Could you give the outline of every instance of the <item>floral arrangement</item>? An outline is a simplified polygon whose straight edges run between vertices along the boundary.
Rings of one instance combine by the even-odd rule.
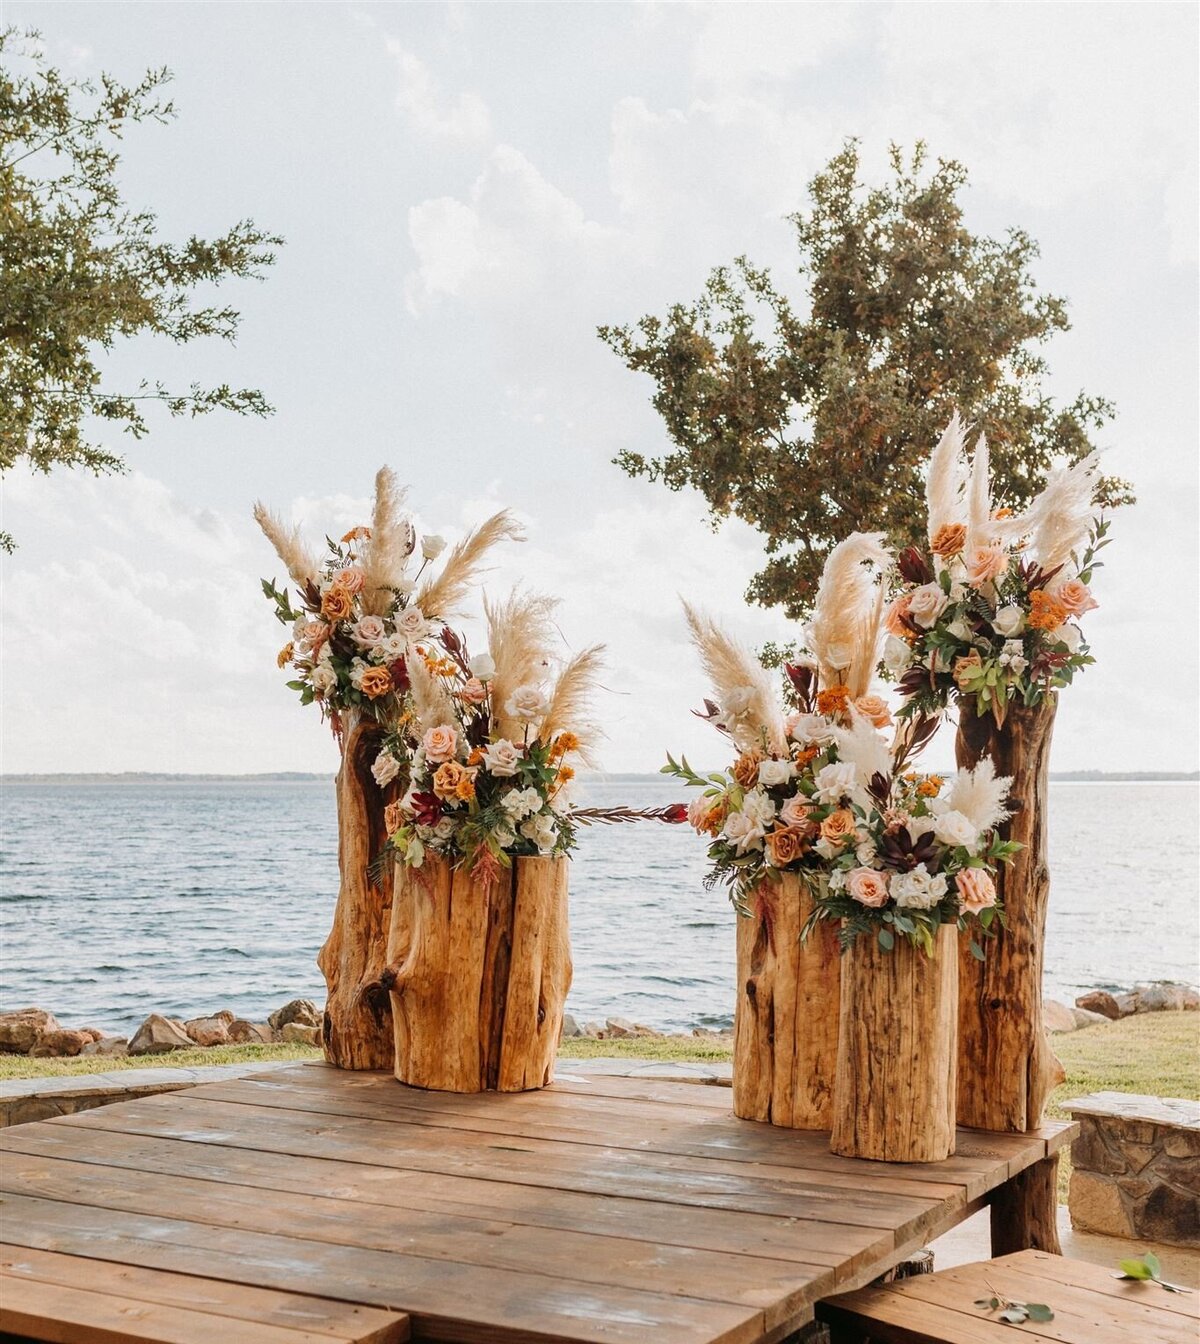
[[[1016,849],[997,837],[1010,781],[996,778],[989,760],[946,781],[909,770],[909,762],[934,734],[938,718],[924,715],[904,723],[891,747],[882,733],[892,721],[886,702],[868,691],[881,633],[883,579],[889,558],[878,536],[855,534],[830,552],[806,638],[814,659],[787,665],[790,713],[785,713],[762,666],[707,618],[686,606],[691,635],[718,696],[700,714],[728,737],[739,755],[727,770],[702,776],[670,755],[663,771],[702,791],[689,807],[689,822],[710,840],[708,885],[725,884],[741,914],[765,908],[761,896],[783,873],[796,872],[811,892],[815,906],[805,932],[822,920],[839,921],[843,949],[864,932],[875,931],[882,948],[892,948],[897,933],[930,952],[939,924],[975,920],[982,935],[1001,917],[992,872]]]
[[[990,713],[1002,727],[1010,704],[1037,705],[1050,691],[1069,685],[1076,673],[1094,661],[1079,621],[1098,605],[1089,587],[1108,529],[1093,503],[1099,483],[1099,459],[1095,452],[1070,468],[1052,472],[1043,491],[1020,517],[992,507],[986,439],[980,434],[968,467],[963,423],[955,415],[932,455],[927,483],[928,552],[911,546],[897,558],[901,587],[887,609],[883,666],[907,701],[902,715],[937,713],[954,697],[972,704],[980,718]]]
[[[337,542],[327,539],[328,554],[321,560],[304,544],[298,528],[287,529],[260,501],[253,514],[285,565],[296,588],[295,597],[273,580],[262,580],[263,593],[273,602],[278,620],[290,629],[290,637],[278,654],[278,668],[293,670],[288,684],[304,704],[316,703],[339,735],[346,713],[354,710],[384,724],[394,723],[406,712],[410,690],[410,667],[415,663],[452,657],[446,620],[454,616],[476,579],[489,551],[503,539],[521,539],[520,528],[506,510],[494,515],[451,548],[439,571],[434,568],[447,546],[439,535],[420,536],[403,507],[405,492],[387,467],[377,474],[371,526],[355,526]]]

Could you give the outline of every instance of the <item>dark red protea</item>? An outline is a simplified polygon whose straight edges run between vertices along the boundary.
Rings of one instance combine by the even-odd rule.
[[[897,563],[900,574],[909,583],[921,585],[931,582],[934,577],[932,569],[926,559],[915,546],[909,546],[899,553]]]
[[[460,637],[447,626],[443,628],[440,638],[443,647],[452,655],[458,654],[461,650],[462,644]]]
[[[436,826],[442,817],[444,808],[441,801],[434,793],[416,793],[411,796],[414,812],[414,819],[417,824],[431,827]]]
[[[406,659],[401,657],[388,664],[388,670],[394,690],[398,694],[406,693],[411,688],[411,680],[407,668]]]
[[[686,822],[688,818],[688,805],[683,803],[670,804],[662,810],[661,819],[665,822],[676,824]]]

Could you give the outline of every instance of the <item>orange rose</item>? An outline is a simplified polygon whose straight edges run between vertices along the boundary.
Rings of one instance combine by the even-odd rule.
[[[809,832],[808,827],[786,826],[774,829],[766,835],[765,840],[769,862],[775,867],[782,868],[799,859],[807,849]]]
[[[831,844],[842,845],[855,839],[856,821],[853,812],[848,809],[838,809],[825,818],[820,824],[821,837]]]
[[[882,697],[872,694],[859,696],[854,703],[855,709],[862,715],[871,721],[874,726],[881,729],[892,725],[892,718],[888,705]]]
[[[433,788],[436,795],[441,798],[446,799],[457,798],[460,784],[465,780],[471,779],[469,773],[463,766],[453,761],[447,761],[440,766],[433,777]]]
[[[1056,629],[1065,622],[1068,612],[1064,604],[1057,600],[1044,590],[1036,590],[1030,594],[1030,613],[1027,624],[1032,628],[1049,631]]]
[[[1009,556],[1001,546],[979,546],[974,548],[967,562],[967,571],[968,582],[974,587],[979,588],[985,583],[996,579],[1003,575],[1009,564]]]
[[[382,667],[369,667],[362,675],[359,688],[368,699],[374,700],[389,693],[392,689],[391,677],[387,669]]]
[[[967,532],[965,525],[957,523],[941,525],[934,535],[931,541],[931,549],[933,553],[943,558],[948,558],[960,553],[965,545]]]
[[[955,880],[962,908],[966,912],[975,914],[996,904],[997,896],[995,885],[991,875],[983,868],[965,868],[958,873]]]
[[[759,767],[762,759],[761,753],[753,750],[742,754],[732,767],[731,773],[739,785],[746,789],[753,788],[758,778]]]
[[[904,622],[904,618],[908,616],[911,605],[912,593],[908,592],[900,595],[891,602],[885,614],[884,623],[888,633],[911,642],[916,638],[915,634]]]
[[[1095,601],[1088,586],[1078,579],[1073,577],[1062,584],[1056,595],[1059,602],[1069,614],[1078,617],[1090,610],[1097,608],[1099,604]]]
[[[980,653],[975,649],[968,655],[960,656],[955,659],[953,670],[953,678],[960,689],[965,689],[974,678],[974,674],[981,670],[982,664]]]
[[[335,585],[330,588],[322,598],[321,611],[328,621],[334,622],[347,619],[351,615],[352,601],[350,594],[342,587]]]
[[[390,837],[403,825],[404,819],[403,809],[398,802],[391,802],[384,809],[385,833]]]
[[[277,656],[277,667],[281,669],[285,667],[293,658],[295,649],[294,642],[289,642],[282,648]]]
[[[844,685],[837,685],[818,692],[817,707],[819,713],[828,717],[833,717],[843,714],[847,711],[850,701],[849,689]]]

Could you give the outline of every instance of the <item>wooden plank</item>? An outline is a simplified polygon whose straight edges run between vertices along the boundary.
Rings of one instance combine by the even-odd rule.
[[[1167,1292],[1148,1282],[1125,1280],[1114,1277],[1114,1270],[1034,1250],[1027,1250],[1002,1258],[994,1263],[1010,1266],[1025,1274],[1058,1283],[1065,1283],[1124,1300],[1142,1301],[1160,1310],[1171,1311],[1193,1320],[1200,1320],[1200,1293],[1194,1290],[1181,1294]]]
[[[147,1270],[29,1248],[0,1244],[0,1278],[63,1286],[127,1299],[188,1309],[202,1314],[279,1327],[324,1341],[334,1340],[359,1344],[399,1344],[410,1337],[407,1319],[392,1312],[290,1292],[246,1287],[189,1274]]]
[[[579,1192],[306,1157],[103,1131],[90,1132],[75,1127],[35,1124],[0,1131],[0,1149],[28,1154],[67,1157],[145,1174],[179,1174],[262,1189],[305,1193],[316,1190],[345,1199],[488,1219],[500,1217],[537,1226],[627,1236],[662,1244],[809,1262],[849,1272],[886,1254],[893,1237],[875,1230],[805,1222],[731,1210],[692,1208],[681,1218],[678,1205],[624,1197],[598,1198]]]
[[[112,1168],[65,1160],[10,1155],[0,1172],[0,1188],[6,1192],[133,1213],[182,1218],[188,1221],[269,1233],[284,1227],[290,1237],[322,1243],[361,1247],[518,1271],[534,1266],[543,1274],[616,1287],[628,1287],[762,1309],[769,1325],[788,1318],[835,1285],[832,1272],[822,1267],[744,1256],[736,1259],[708,1251],[656,1246],[644,1241],[528,1227],[497,1219],[487,1221],[381,1205],[363,1205],[319,1195],[276,1192],[266,1199],[261,1191],[178,1176],[160,1176],[153,1182],[131,1183]]]
[[[0,1274],[0,1330],[56,1344],[126,1344],[132,1340],[144,1344],[201,1344],[223,1335],[237,1340],[239,1344],[328,1344],[337,1337],[243,1318],[233,1324],[228,1315],[219,1315],[153,1302],[131,1300],[125,1297]],[[385,1335],[373,1331],[363,1341],[405,1340],[408,1333]],[[342,1344],[348,1344],[348,1336],[341,1336]],[[405,1332],[404,1318],[397,1318]]]
[[[5,1198],[5,1237],[20,1245],[175,1272],[203,1263],[208,1274],[233,1282],[286,1290],[301,1281],[309,1292],[407,1312],[417,1337],[466,1344],[547,1344],[547,1340],[632,1344],[664,1339],[686,1344],[753,1344],[765,1329],[761,1311],[684,1297],[622,1289],[528,1272],[519,1273],[356,1247],[314,1243],[290,1237],[12,1195]]]
[[[1014,1344],[1014,1339],[1046,1343],[1048,1337],[1039,1333],[1040,1326],[1027,1324],[1017,1329],[988,1319],[978,1312],[974,1318],[955,1308],[949,1308],[890,1294],[883,1305],[857,1303],[858,1294],[850,1294],[817,1303],[816,1319],[830,1326],[836,1341],[840,1328],[849,1339],[860,1340],[869,1328],[871,1344],[969,1344]],[[874,1290],[883,1297],[885,1289]]]

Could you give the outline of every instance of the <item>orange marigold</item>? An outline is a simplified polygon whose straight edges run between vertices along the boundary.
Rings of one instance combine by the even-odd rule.
[[[939,794],[945,781],[939,776],[935,775],[931,775],[919,785],[917,792],[920,796],[928,798],[935,797]]]
[[[826,716],[833,716],[843,714],[847,711],[850,701],[849,687],[843,685],[837,685],[818,692],[817,707],[819,713]]]
[[[340,540],[344,543],[348,543],[360,539],[369,540],[371,535],[370,528],[365,526],[356,526],[348,531]]]
[[[467,763],[471,766],[478,766],[482,764],[484,759],[484,754],[481,748],[477,747],[470,752]]]
[[[476,791],[473,777],[470,775],[465,775],[458,781],[455,792],[458,799],[465,801],[470,801],[474,799]]]
[[[574,778],[576,773],[572,767],[563,765],[559,768],[558,775],[558,779],[560,783],[568,782]]]
[[[579,749],[580,743],[576,734],[565,730],[557,736],[554,742],[552,752],[553,757],[560,758]]]
[[[1044,590],[1039,589],[1030,594],[1030,613],[1027,624],[1032,628],[1049,631],[1057,628],[1064,623],[1068,615],[1066,607],[1059,601]]]
[[[803,747],[796,746],[794,749],[793,758],[797,767],[802,768],[813,760],[820,752],[820,747],[816,746]]]
[[[280,651],[277,657],[277,667],[281,669],[285,667],[293,658],[295,649],[294,642],[288,642]]]

